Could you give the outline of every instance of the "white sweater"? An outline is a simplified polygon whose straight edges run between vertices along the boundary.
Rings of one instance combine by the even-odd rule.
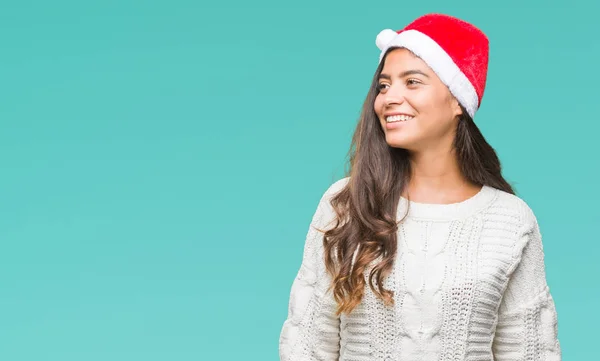
[[[312,227],[327,228],[335,215],[328,200],[349,181],[348,176],[332,184],[323,195],[314,214],[306,239],[302,261],[291,288],[287,318],[282,327],[279,340],[279,354],[282,361],[349,360],[414,361],[486,360],[561,361],[561,348],[558,340],[557,313],[546,279],[542,240],[536,217],[528,205],[519,197],[485,185],[478,194],[462,202],[451,204],[430,204],[410,202],[409,214],[400,225],[398,233],[398,249],[393,271],[384,281],[385,288],[395,291],[395,306],[385,306],[366,285],[363,301],[348,315],[335,316],[335,302],[331,293],[326,291],[331,279],[326,272],[323,257],[322,234]],[[409,202],[401,197],[398,207],[398,220],[402,218]]]

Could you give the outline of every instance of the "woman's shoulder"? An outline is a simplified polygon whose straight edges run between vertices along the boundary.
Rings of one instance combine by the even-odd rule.
[[[319,202],[319,207],[331,208],[331,199],[337,194],[346,186],[348,182],[350,177],[344,177],[329,184],[325,190],[321,194]]]
[[[509,217],[514,217],[522,227],[531,227],[537,223],[535,212],[531,206],[522,196],[501,190],[502,189],[493,188],[497,195],[491,206],[488,210],[496,213],[498,212]]]
[[[328,187],[323,194],[322,198],[324,199],[328,199],[329,200],[343,189],[347,185],[350,180],[350,176],[347,176],[332,182]]]

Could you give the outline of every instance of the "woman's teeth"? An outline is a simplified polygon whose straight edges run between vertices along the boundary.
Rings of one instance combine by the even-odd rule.
[[[405,121],[409,120],[413,118],[413,116],[403,115],[393,115],[395,116],[390,116],[386,117],[386,122],[390,123],[391,122]]]

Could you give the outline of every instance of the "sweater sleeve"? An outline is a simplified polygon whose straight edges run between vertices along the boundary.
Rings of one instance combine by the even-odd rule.
[[[315,228],[326,229],[326,221],[331,218],[332,210],[328,202],[328,191],[321,199],[310,224],[304,245],[303,257],[297,274],[292,284],[289,299],[287,317],[284,322],[279,336],[279,356],[281,361],[337,360],[339,356],[339,317],[335,315],[336,306],[331,292],[327,292],[330,280],[324,268],[323,248],[322,243],[324,235]]]
[[[514,360],[531,361],[543,360],[548,361],[558,361],[562,359],[561,348],[558,338],[558,323],[556,307],[547,282],[546,276],[542,238],[536,218],[530,208],[525,206],[525,224],[518,233],[515,261],[509,271],[509,280],[498,311],[498,320],[492,346],[495,361],[510,361]]]

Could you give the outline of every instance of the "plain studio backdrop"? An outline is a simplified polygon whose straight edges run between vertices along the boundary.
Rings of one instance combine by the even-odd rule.
[[[598,2],[562,1],[447,2],[443,1],[302,1],[92,1],[4,1],[0,7],[0,360],[13,361],[277,360],[278,337],[286,314],[291,284],[299,266],[308,225],[322,192],[342,175],[350,138],[379,57],[374,38],[383,28],[400,28],[423,13],[440,12],[464,18],[489,34],[491,45],[488,85],[475,121],[500,156],[506,177],[537,214],[543,235],[548,282],[557,306],[560,340],[565,360],[589,360],[596,356],[600,294],[597,268],[599,204],[598,98],[600,46],[596,38]]]

